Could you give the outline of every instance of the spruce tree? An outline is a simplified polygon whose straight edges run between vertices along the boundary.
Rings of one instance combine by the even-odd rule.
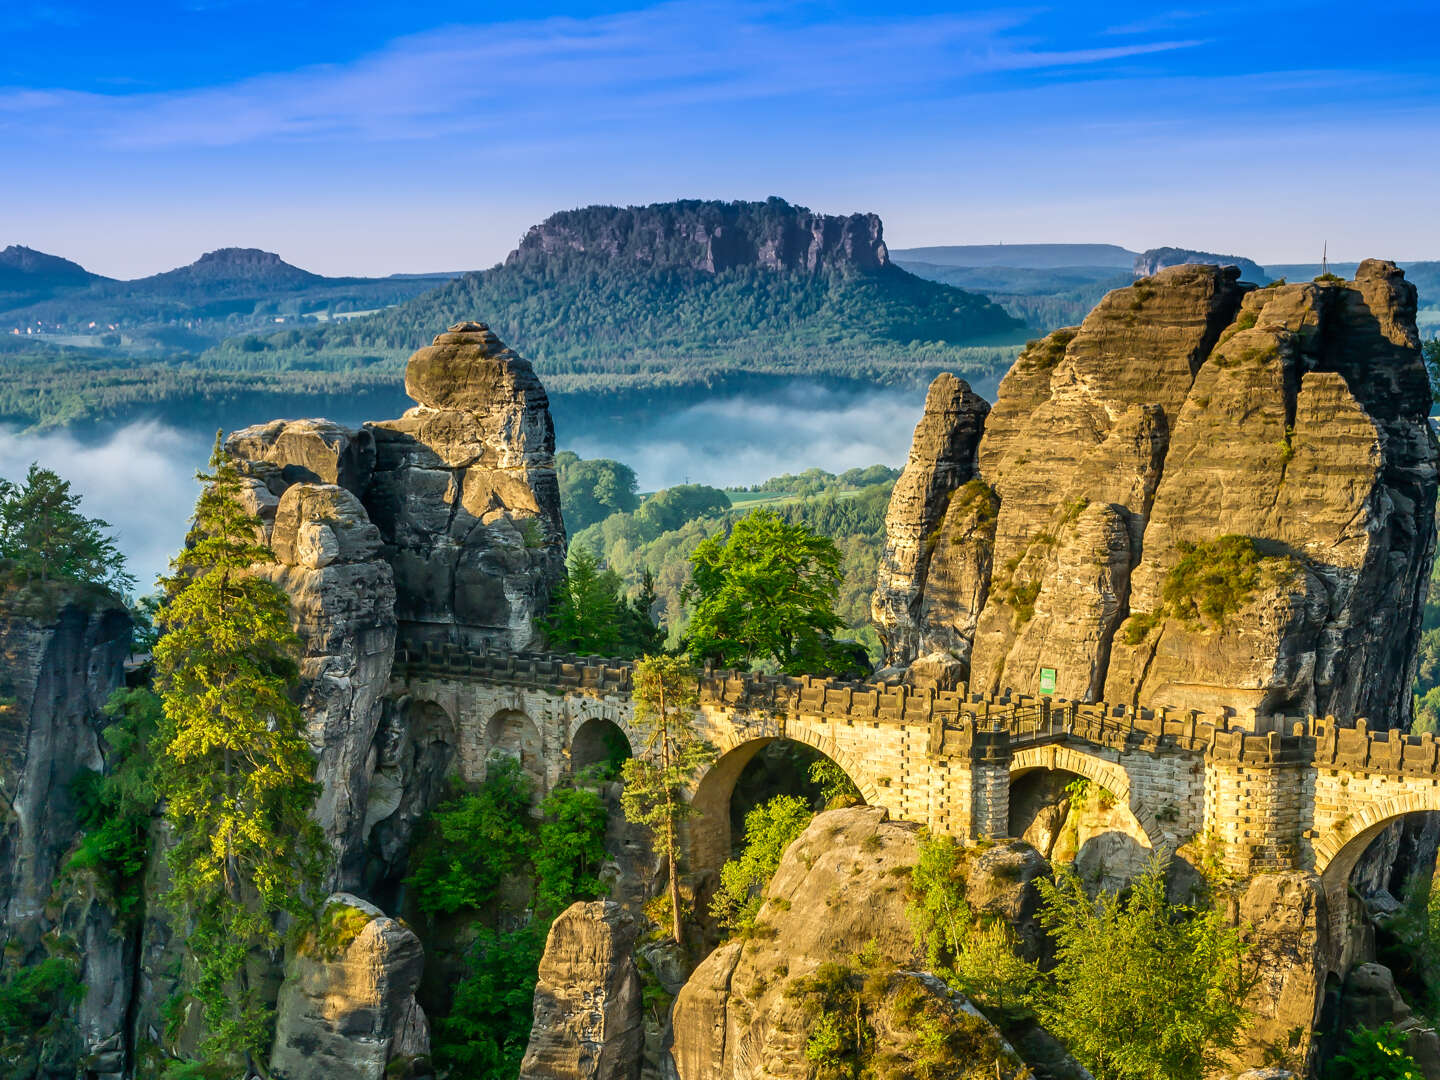
[[[291,695],[298,678],[299,641],[291,626],[288,598],[275,584],[254,575],[254,567],[273,560],[258,519],[240,506],[241,481],[235,466],[222,453],[218,437],[185,549],[173,562],[160,622],[165,631],[154,649],[163,716],[157,741],[156,794],[163,800],[175,843],[167,856],[172,879],[168,900],[189,926],[182,933],[194,965],[188,991],[201,1006],[207,1032],[201,1052],[210,1064],[233,1063],[241,1054],[254,1067],[270,1039],[271,1013],[246,975],[251,951],[275,951],[282,942],[276,924],[282,913],[301,918],[310,914],[323,865],[324,837],[309,815],[315,796],[315,758],[305,738],[302,714]]]
[[[634,723],[645,735],[643,753],[624,761],[622,807],[627,820],[661,833],[669,862],[669,888],[673,938],[678,945],[682,942],[677,833],[679,822],[693,810],[681,795],[684,786],[695,771],[715,758],[716,749],[700,738],[693,724],[698,701],[696,672],[680,657],[652,656],[637,661],[633,674]]]
[[[109,532],[111,526],[102,519],[85,517],[80,511],[80,497],[72,492],[70,483],[52,471],[32,463],[22,485],[0,479],[0,560],[5,560],[21,578],[46,583],[57,578],[101,586],[125,594],[134,586],[134,578],[124,571],[124,562]]]

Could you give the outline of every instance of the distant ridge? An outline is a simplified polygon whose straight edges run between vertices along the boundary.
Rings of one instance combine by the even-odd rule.
[[[0,251],[0,292],[16,292],[24,290],[47,291],[59,288],[84,286],[95,282],[108,280],[87,270],[78,263],[20,245],[10,245]]]
[[[932,246],[891,250],[890,255],[898,262],[914,262],[953,267],[1002,267],[1036,269],[1052,269],[1078,267],[1103,267],[1130,270],[1137,253],[1113,244],[1063,244],[1021,243],[1013,244]]]

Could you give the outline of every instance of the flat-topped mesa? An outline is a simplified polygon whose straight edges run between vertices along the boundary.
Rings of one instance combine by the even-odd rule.
[[[950,554],[944,526],[934,536],[915,634],[933,644],[952,634],[949,656],[967,668],[972,693],[1037,692],[1043,682],[1065,697],[1253,715],[1327,713],[1389,727],[1409,723],[1411,682],[1428,569],[1434,552],[1437,444],[1428,422],[1430,392],[1414,322],[1416,292],[1393,263],[1367,260],[1350,283],[1333,278],[1257,289],[1240,283],[1234,267],[1179,265],[1107,295],[1078,329],[1058,331],[1027,347],[1005,378],[979,444],[976,481],[995,499],[989,551]],[[983,598],[979,616],[952,603],[954,595]],[[934,682],[929,659],[911,669],[916,682]]]

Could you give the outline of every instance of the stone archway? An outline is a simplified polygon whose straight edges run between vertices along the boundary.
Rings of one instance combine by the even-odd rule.
[[[604,717],[591,717],[580,724],[571,737],[570,748],[570,772],[577,776],[582,770],[598,765],[617,762],[634,755],[634,746],[624,729],[614,721]]]
[[[691,873],[717,871],[731,857],[733,838],[730,816],[730,800],[741,773],[760,751],[773,743],[786,739],[809,746],[839,766],[859,789],[865,802],[871,803],[875,785],[865,783],[864,777],[843,754],[832,753],[833,747],[817,746],[816,740],[802,738],[798,732],[793,735],[759,737],[740,741],[725,749],[699,780],[689,795],[689,801],[695,813],[686,821]]]
[[[539,728],[524,711],[507,707],[493,714],[486,727],[486,758],[499,754],[515,760],[520,766],[522,773],[530,780],[536,799],[545,794],[545,769],[543,740]]]
[[[1140,873],[1165,840],[1149,807],[1136,806],[1129,778],[1120,764],[1065,746],[1026,747],[1014,755],[1010,769],[1008,834],[1029,840],[1047,856],[1073,861],[1080,875],[1104,889],[1117,889]],[[1103,799],[1085,804],[1080,810],[1066,787],[1075,778],[1086,780],[1113,796],[1113,803]]]

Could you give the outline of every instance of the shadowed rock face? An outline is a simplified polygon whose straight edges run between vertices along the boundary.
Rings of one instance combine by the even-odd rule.
[[[415,792],[393,775],[381,722],[395,648],[422,642],[487,643],[518,651],[532,644],[535,624],[563,570],[565,539],[553,460],[554,438],[545,392],[530,366],[482,324],[462,322],[413,355],[406,373],[407,390],[419,403],[399,418],[351,430],[325,420],[276,421],[235,432],[224,444],[248,481],[242,500],[262,521],[277,561],[263,572],[286,591],[303,645],[304,708],[323,786],[315,811],[336,853],[334,886],[359,887],[369,830],[400,808],[409,819],[429,805],[424,769],[414,776]],[[384,790],[373,800],[372,782]]]
[[[995,511],[952,524],[966,546],[952,547],[949,518],[935,536],[913,626],[892,615],[894,586],[882,577],[875,604],[894,664],[936,665],[936,647],[964,670],[971,692],[1036,691],[1041,667],[1054,668],[1060,697],[1216,710],[1364,715],[1387,727],[1409,722],[1410,685],[1426,579],[1435,541],[1436,441],[1427,420],[1431,399],[1414,323],[1415,290],[1392,263],[1362,262],[1353,282],[1327,281],[1256,289],[1239,285],[1234,267],[1180,265],[1107,295],[1078,329],[1058,331],[1026,348],[1002,383],[978,446],[975,484],[993,491]],[[1194,617],[1195,582],[1218,567],[1185,556],[1228,535],[1245,538],[1252,571],[1222,617]],[[902,560],[914,541],[898,486],[886,560]],[[911,459],[918,472],[940,459],[941,440],[928,433]]]

